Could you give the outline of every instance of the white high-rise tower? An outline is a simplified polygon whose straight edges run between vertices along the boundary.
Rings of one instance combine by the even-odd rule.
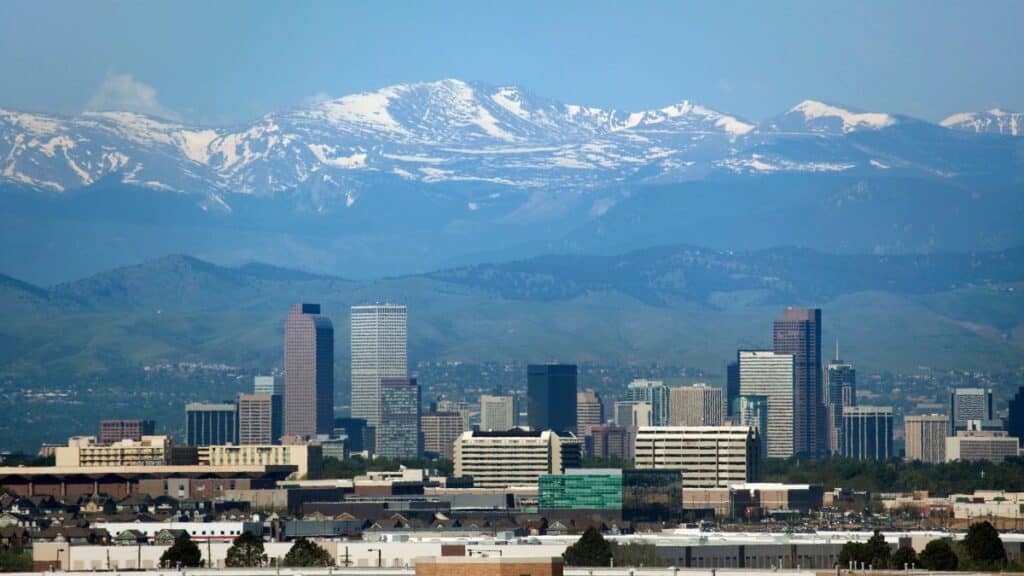
[[[368,425],[378,426],[380,419],[380,379],[385,378],[407,378],[407,328],[406,309],[405,305],[377,304],[351,307],[351,417],[366,419]]]

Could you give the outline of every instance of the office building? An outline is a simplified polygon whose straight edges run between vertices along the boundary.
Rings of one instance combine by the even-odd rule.
[[[614,422],[616,426],[628,428],[636,428],[644,426],[652,426],[653,417],[652,416],[653,411],[650,402],[644,401],[620,401],[615,403],[615,415]]]
[[[473,418],[474,406],[470,403],[464,400],[455,400],[442,397],[430,404],[430,412],[453,412],[459,414],[463,419],[465,430],[471,429],[473,425]]]
[[[262,394],[239,394],[238,401],[238,424],[239,428],[238,439],[238,444],[273,444],[281,438],[274,437],[273,422],[273,402],[274,396]]]
[[[596,458],[609,459],[632,460],[633,456],[633,442],[634,434],[627,428],[618,426],[596,425],[590,427],[590,435],[587,439],[587,453]]]
[[[285,387],[283,379],[273,376],[254,376],[253,394],[284,396]]]
[[[848,406],[843,408],[843,421],[842,426],[843,434],[843,457],[860,460],[873,460],[884,461],[894,455],[892,444],[893,434],[893,411],[892,407],[870,406]]]
[[[538,478],[539,497],[539,509],[544,510],[622,511],[623,486],[622,469],[594,469],[570,469],[561,474],[546,474]]]
[[[635,379],[627,387],[627,400],[651,403],[651,426],[664,426],[669,424],[669,388],[661,381],[657,380]]]
[[[164,466],[169,464],[173,442],[170,436],[155,436],[144,436],[139,440],[125,439],[106,445],[99,443],[96,437],[90,436],[70,438],[66,446],[55,447],[55,466],[63,468],[84,467]]]
[[[738,397],[735,420],[737,420],[740,426],[749,427],[757,430],[761,439],[759,443],[761,459],[767,458],[767,444],[764,440],[766,432],[768,428],[768,398],[765,396],[747,395]]]
[[[216,445],[200,447],[198,451],[198,461],[201,466],[221,467],[225,468],[238,467],[294,466],[296,470],[293,477],[299,479],[315,479],[320,477],[322,460],[322,447],[318,444],[275,445]]]
[[[186,408],[186,445],[191,446],[199,446],[229,444],[238,444],[237,405],[229,403],[187,403]]]
[[[502,432],[465,431],[455,444],[455,477],[472,477],[474,486],[485,488],[506,488],[512,486],[536,486],[540,476],[547,474],[561,474],[568,468],[579,467],[581,446],[577,439],[570,435],[563,437],[549,430],[527,430],[515,429]]]
[[[948,429],[948,417],[944,415],[932,414],[934,415],[908,415],[904,417],[905,429],[905,458],[909,461],[915,460],[931,464],[945,462],[945,440]]]
[[[995,463],[1001,462],[1007,458],[1019,456],[1019,439],[1009,436],[1006,431],[982,430],[980,421],[968,422],[968,430],[958,430],[955,436],[945,438],[945,462],[962,461],[989,461]]]
[[[575,431],[576,423],[577,366],[573,365],[558,364],[528,365],[527,411],[529,427],[534,431],[552,430],[559,434],[567,434]]]
[[[99,439],[100,444],[108,445],[123,440],[132,440],[138,442],[144,436],[151,436],[155,434],[155,422],[152,420],[136,420],[104,420],[100,422]]]
[[[826,409],[826,426],[828,433],[828,449],[832,454],[842,454],[841,442],[843,437],[842,430],[842,413],[843,407],[856,405],[856,369],[851,363],[840,360],[837,340],[835,358],[826,367],[824,375],[824,402]]]
[[[456,412],[430,412],[422,415],[420,419],[423,442],[423,450],[426,455],[452,460],[454,455],[454,444],[466,429],[462,415]]]
[[[591,426],[604,424],[604,417],[603,406],[601,398],[595,391],[589,389],[577,393],[576,408],[577,406],[577,416],[576,433],[580,436],[589,436]]]
[[[1009,436],[1017,438],[1021,443],[1024,448],[1024,386],[1021,386],[1010,400],[1008,404],[1008,412],[1005,427]]]
[[[513,396],[480,395],[480,431],[504,431],[516,427],[515,399]]]
[[[739,361],[741,396],[764,396],[767,400],[767,430],[761,432],[762,441],[766,442],[766,454],[772,458],[787,458],[794,455],[794,362],[791,355],[767,351],[752,351],[740,350]]]
[[[724,424],[725,416],[725,401],[721,388],[713,387],[700,383],[690,386],[671,388],[670,393],[669,426],[720,426]]]
[[[380,421],[381,401],[379,387],[381,380],[387,378],[407,378],[407,313],[405,305],[376,304],[375,305],[353,306],[351,310],[351,417],[365,419],[369,425],[376,427]]]
[[[956,388],[950,394],[948,416],[949,414],[949,427],[948,436],[955,436],[956,430],[968,430],[968,422],[973,421],[991,422],[994,418],[992,389],[980,388]]]
[[[421,407],[420,388],[415,378],[382,378],[378,387],[381,405],[379,423],[376,429],[376,454],[381,457],[392,459],[411,459],[419,456],[420,440],[420,415]]]
[[[823,377],[821,351],[821,309],[789,308],[785,310],[781,318],[774,322],[773,337],[773,348],[775,353],[793,356],[793,454],[814,458],[822,457],[827,450],[827,432],[823,399]]]
[[[335,429],[343,432],[347,439],[347,450],[351,453],[357,453],[368,452],[372,454],[375,449],[375,428],[368,426],[366,419],[356,418],[337,418],[335,421]]]
[[[727,415],[731,417],[735,416],[738,405],[738,401],[740,394],[740,386],[739,365],[738,361],[728,363],[726,372],[727,376],[726,384],[727,402]]]
[[[271,397],[271,433],[272,443],[278,443],[284,434],[284,379],[272,376],[256,376],[254,379],[253,393],[257,395],[266,395]]]
[[[758,481],[760,474],[760,453],[758,432],[752,428],[737,426],[703,427],[643,427],[638,430],[635,442],[635,466],[639,469],[658,469],[677,470],[681,475],[684,492],[687,488],[725,488],[732,484]]]
[[[285,358],[284,435],[291,437],[310,437],[320,434],[329,434],[333,427],[334,382],[333,377],[334,355],[334,334],[332,322],[321,314],[320,304],[299,303],[289,311],[285,325]]]

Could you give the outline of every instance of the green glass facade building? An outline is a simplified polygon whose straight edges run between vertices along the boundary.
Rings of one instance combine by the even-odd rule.
[[[566,474],[542,475],[539,479],[539,507],[543,509],[566,510],[621,510],[623,503],[622,470],[590,469],[569,469]]]

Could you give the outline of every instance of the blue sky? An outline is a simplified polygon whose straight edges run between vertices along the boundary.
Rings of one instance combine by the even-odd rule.
[[[807,98],[937,120],[953,113],[991,108],[1024,109],[1023,1],[950,2],[938,1],[869,2],[850,4],[827,2],[296,2],[69,2],[5,0],[0,7],[0,106],[72,114],[87,108],[133,108],[192,121],[235,123],[324,95],[336,96],[397,83],[453,77],[499,84],[517,84],[534,93],[572,103],[632,110],[659,107],[687,99],[753,120],[768,118]]]

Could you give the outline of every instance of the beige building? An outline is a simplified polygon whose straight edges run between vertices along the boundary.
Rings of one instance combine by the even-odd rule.
[[[285,465],[296,466],[297,470],[293,476],[297,478],[317,478],[321,475],[322,451],[318,444],[295,444],[291,445],[222,445],[198,447],[199,465],[221,467],[244,466],[264,466]]]
[[[454,454],[454,444],[465,430],[463,416],[456,412],[436,412],[422,414],[420,418],[421,424],[421,431],[423,438],[423,451],[436,454],[443,458],[451,460]]]
[[[577,435],[584,436],[589,436],[591,426],[602,425],[604,421],[603,407],[601,397],[594,391],[589,389],[577,393],[577,422],[576,429]]]
[[[481,395],[480,400],[480,430],[485,431],[505,431],[515,427],[515,398],[511,396],[503,396]]]
[[[59,446],[55,448],[56,467],[65,467],[155,466],[169,464],[170,460],[172,441],[171,436],[160,435],[156,436],[143,436],[140,441],[126,439],[107,445],[100,445],[95,436],[72,437],[66,446]]]
[[[551,431],[532,431],[517,429],[504,432],[483,432],[467,431],[456,441],[454,453],[454,473],[456,477],[471,476],[474,480],[474,486],[485,488],[501,488],[513,486],[536,486],[540,475],[564,473],[565,468],[579,466],[581,443],[573,436],[562,437]]]
[[[953,494],[948,497],[952,503],[955,519],[991,518],[1024,519],[1024,493],[1020,492],[988,491],[977,491],[972,494]]]
[[[1018,456],[1019,452],[1018,438],[1009,437],[1007,432],[1001,431],[962,430],[957,432],[957,436],[945,438],[945,462],[960,461],[977,461],[986,460],[996,463],[1001,462],[1007,458]]]
[[[238,411],[239,443],[244,445],[255,444],[272,444],[274,440],[272,432],[272,396],[261,394],[243,394],[238,396]]]
[[[909,415],[904,418],[905,428],[906,460],[911,461],[917,460],[926,463],[940,463],[945,461],[945,443],[948,430],[948,419],[945,415],[934,414],[930,415]]]
[[[679,470],[682,476],[684,492],[688,488],[724,488],[730,485],[758,481],[760,473],[759,436],[755,429],[737,426],[701,427],[643,427],[639,429],[635,442],[635,464],[636,468]]]
[[[690,386],[671,388],[669,392],[669,426],[720,426],[724,424],[725,412],[725,403],[722,389],[701,383]]]

